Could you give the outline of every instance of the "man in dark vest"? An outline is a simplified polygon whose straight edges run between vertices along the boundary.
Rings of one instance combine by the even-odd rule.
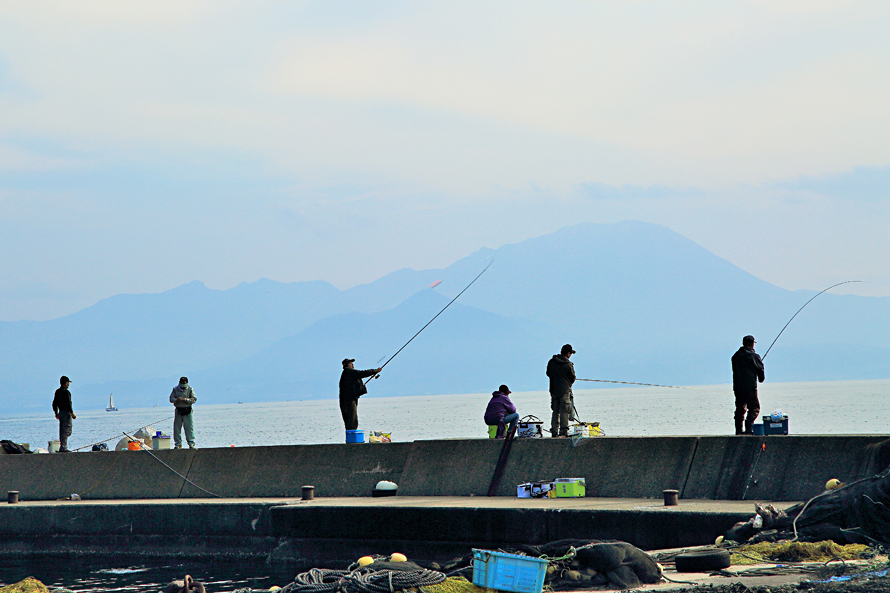
[[[735,435],[753,434],[753,425],[760,411],[760,405],[757,392],[757,383],[765,380],[764,366],[760,356],[754,350],[755,339],[750,334],[743,338],[742,346],[731,358],[733,377],[733,387],[735,398]]]
[[[71,382],[67,376],[60,376],[60,388],[55,391],[52,406],[55,416],[59,421],[59,437],[60,445],[59,452],[70,452],[67,446],[67,441],[72,433],[73,420],[76,416],[73,411],[71,394],[68,388]]]
[[[356,430],[358,426],[357,404],[360,396],[367,393],[367,389],[363,379],[367,377],[375,376],[381,372],[382,368],[366,370],[355,370],[354,365],[355,359],[346,359],[342,361],[343,370],[339,382],[339,403],[346,430]]]

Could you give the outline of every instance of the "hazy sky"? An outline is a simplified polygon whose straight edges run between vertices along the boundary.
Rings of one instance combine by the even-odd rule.
[[[849,292],[890,296],[890,4],[884,1],[616,2],[287,2],[75,0],[70,2],[6,1],[0,8],[0,320],[47,319],[72,312],[115,293],[161,291],[195,279],[219,289],[264,277],[282,281],[324,279],[344,288],[404,267],[443,267],[481,247],[497,247],[583,221],[612,223],[629,218],[664,224],[748,271],[783,288],[821,289],[836,281],[861,279]]]

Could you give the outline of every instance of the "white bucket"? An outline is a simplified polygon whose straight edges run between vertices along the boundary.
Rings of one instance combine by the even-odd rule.
[[[55,453],[59,451],[60,447],[60,441],[58,440],[52,440],[48,441],[48,446],[47,448],[50,453]]]

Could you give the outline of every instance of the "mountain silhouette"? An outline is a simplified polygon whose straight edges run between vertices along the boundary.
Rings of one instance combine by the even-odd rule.
[[[111,390],[119,407],[138,407],[163,402],[179,375],[188,375],[205,403],[336,397],[341,358],[356,358],[358,368],[373,368],[407,341],[494,258],[489,271],[389,364],[370,388],[377,395],[489,392],[502,382],[517,390],[547,389],[544,365],[563,343],[572,343],[579,377],[680,385],[730,382],[729,359],[745,334],[755,334],[762,354],[788,320],[816,291],[788,291],[758,279],[664,226],[628,221],[615,224],[578,224],[544,236],[472,254],[441,270],[400,270],[367,284],[342,291],[323,281],[282,283],[264,279],[219,292],[196,281],[162,293],[113,296],[77,313],[51,321],[0,323],[0,371],[7,380],[0,387],[0,400],[8,411],[44,406],[62,373],[72,377],[79,407],[103,407]],[[888,378],[890,374],[890,298],[826,294],[819,297],[794,320],[766,359],[768,381]],[[435,289],[425,288],[435,280],[443,280]]]

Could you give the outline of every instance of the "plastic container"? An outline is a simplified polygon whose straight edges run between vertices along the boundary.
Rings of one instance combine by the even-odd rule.
[[[492,439],[496,438],[498,426],[496,425],[489,425],[488,428],[488,434],[490,439]]]
[[[143,449],[142,444],[138,441],[135,440],[128,442],[127,449],[130,451],[137,451]]]
[[[473,549],[473,583],[478,586],[504,591],[509,591],[519,593],[541,593],[543,587],[548,561],[543,559],[499,552],[477,549]]]
[[[167,449],[171,449],[171,437],[168,435],[163,435],[159,433],[152,438],[152,447],[154,450]]]
[[[763,429],[765,435],[789,435],[788,421],[788,417],[784,416],[781,420],[777,421],[770,416],[763,416]]]
[[[754,435],[760,435],[760,436],[764,435],[764,425],[761,423],[754,423],[752,426],[752,430]]]
[[[553,491],[556,498],[573,497],[584,497],[586,494],[586,483],[584,478],[557,478],[553,484]]]
[[[50,440],[49,442],[48,440],[48,445],[47,450],[51,453],[55,453],[59,451],[60,447],[60,441],[58,440]]]
[[[364,443],[364,430],[346,430],[346,443]]]

